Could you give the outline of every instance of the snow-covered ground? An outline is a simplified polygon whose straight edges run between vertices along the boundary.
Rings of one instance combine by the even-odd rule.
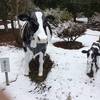
[[[46,80],[40,84],[36,84],[36,83],[30,81],[30,79],[23,74],[25,57],[25,53],[24,53],[23,49],[19,49],[14,47],[6,46],[8,47],[1,46],[0,49],[0,58],[8,57],[10,61],[10,66],[9,79],[10,85],[8,86],[6,86],[5,79],[5,74],[1,72],[0,73],[0,88],[6,92],[11,96],[11,100],[100,100],[100,69],[98,72],[95,77],[95,80],[91,82],[91,79],[88,78],[86,74],[87,65],[86,62],[86,55],[85,55],[80,52],[84,49],[88,49],[94,41],[98,40],[100,33],[100,32],[87,29],[86,34],[82,36],[77,40],[80,41],[86,46],[81,49],[75,50],[71,50],[54,47],[53,45],[48,45],[47,52],[50,56],[54,63],[53,67],[48,75]],[[59,39],[57,39],[53,38],[52,41],[52,42]],[[71,99],[68,99],[68,97],[71,97]]]
[[[14,21],[14,26],[15,28],[19,28],[18,23],[18,21]],[[27,22],[23,21],[20,20],[19,22],[22,27],[23,25]],[[11,23],[7,24],[8,28],[10,29],[11,27]],[[0,29],[4,29],[4,25],[0,25]],[[8,21],[10,22],[9,19]]]
[[[88,18],[84,17],[85,18],[76,18],[76,20],[82,22],[87,23],[88,22]]]

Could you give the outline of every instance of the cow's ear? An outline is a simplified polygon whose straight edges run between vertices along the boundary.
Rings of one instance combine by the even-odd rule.
[[[85,50],[80,51],[83,53],[89,53],[87,52],[89,51]]]
[[[100,53],[97,53],[97,56],[100,56]]]
[[[48,15],[47,17],[46,15],[46,20],[51,22],[55,20],[55,17],[52,15]]]
[[[50,22],[53,26],[57,27],[58,26],[58,22],[57,21],[53,15],[50,15],[46,16],[46,21]]]
[[[26,14],[22,14],[18,16],[18,20],[19,19],[23,21],[27,21],[31,18]]]

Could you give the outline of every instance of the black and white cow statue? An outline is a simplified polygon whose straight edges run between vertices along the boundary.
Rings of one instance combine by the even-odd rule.
[[[100,43],[98,42],[94,42],[89,50],[84,50],[81,52],[87,54],[87,65],[88,69],[87,70],[87,74],[90,78],[94,77],[95,74],[98,70],[100,66],[99,63],[100,65],[99,61],[100,63]]]
[[[53,20],[53,16],[49,15],[51,16],[44,16],[43,12],[39,11],[33,11],[35,12],[31,12],[30,15],[26,14],[22,14],[18,16],[19,19],[23,21],[26,21],[26,23],[23,28],[22,33],[23,47],[25,52],[32,52],[33,58],[35,59],[38,55],[39,57],[39,69],[38,76],[43,76],[43,70],[44,58],[46,54],[46,49],[48,42],[50,42],[52,35],[52,31],[48,21],[51,20]]]

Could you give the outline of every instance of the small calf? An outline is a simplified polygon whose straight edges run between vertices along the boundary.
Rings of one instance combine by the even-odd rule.
[[[94,42],[89,50],[83,50],[82,53],[86,53],[87,55],[87,61],[88,69],[87,74],[90,78],[94,77],[95,72],[97,72],[99,68],[98,66],[99,66],[100,52],[100,43],[98,42]]]

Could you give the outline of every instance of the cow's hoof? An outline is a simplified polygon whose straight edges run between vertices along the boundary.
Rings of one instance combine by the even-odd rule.
[[[27,48],[23,47],[25,53],[26,51],[27,53]]]
[[[38,76],[41,77],[44,75],[41,73],[39,73]]]
[[[88,77],[92,78],[93,76],[93,74],[89,73],[87,73]]]
[[[96,69],[96,73],[99,69],[99,68],[98,66]]]

